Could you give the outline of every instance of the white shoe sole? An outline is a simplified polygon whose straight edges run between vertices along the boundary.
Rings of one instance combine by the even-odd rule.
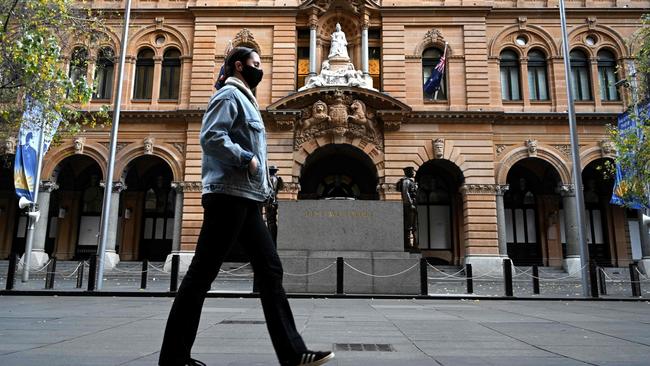
[[[335,354],[332,352],[327,356],[322,359],[305,364],[301,364],[300,366],[318,366],[323,365],[331,360],[335,358]]]

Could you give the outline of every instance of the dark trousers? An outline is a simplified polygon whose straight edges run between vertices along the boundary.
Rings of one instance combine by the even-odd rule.
[[[306,351],[305,345],[296,328],[290,306],[282,285],[283,270],[273,241],[262,219],[259,203],[251,200],[220,194],[206,194],[201,198],[204,211],[204,219],[193,259],[181,284],[170,312],[165,332],[158,365],[183,365],[190,359],[191,349],[195,340],[205,296],[217,275],[226,255],[236,242],[240,242],[248,253],[256,276],[259,280],[260,296],[268,330],[279,361],[283,365],[290,365],[302,353]]]

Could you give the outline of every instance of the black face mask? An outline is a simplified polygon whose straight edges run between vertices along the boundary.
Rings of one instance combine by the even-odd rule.
[[[253,89],[261,82],[263,75],[263,71],[247,64],[245,64],[241,73],[244,79],[250,88]]]

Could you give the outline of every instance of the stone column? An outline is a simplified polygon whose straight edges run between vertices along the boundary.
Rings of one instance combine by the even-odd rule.
[[[171,261],[173,255],[180,255],[180,261],[179,272],[182,273],[186,272],[194,255],[194,251],[181,251],[181,240],[183,219],[183,215],[185,192],[201,192],[202,186],[201,182],[172,182],[172,187],[176,192],[174,218],[174,224],[172,248],[172,252],[167,256],[163,269],[168,272],[171,272]]]
[[[496,185],[488,184],[465,184],[460,189],[463,199],[463,205],[465,252],[465,263],[473,265],[473,275],[479,275],[489,273],[498,277],[503,270],[503,259],[500,254],[498,232],[496,198]]]
[[[106,250],[104,258],[104,264],[106,269],[111,269],[115,267],[119,264],[120,260],[119,256],[116,251],[117,235],[119,228],[119,208],[121,192],[127,189],[127,187],[122,181],[117,181],[112,184],[113,193],[111,196],[111,205],[109,214],[108,227],[106,246]]]
[[[573,273],[577,276],[581,276],[580,267],[581,269],[580,249],[578,239],[578,233],[575,189],[573,184],[567,184],[565,185],[561,185],[559,189],[562,200],[564,213],[565,225],[566,251],[566,257],[564,258],[563,265],[564,269],[569,273]]]
[[[650,272],[650,236],[649,231],[650,227],[643,224],[643,218],[644,210],[637,210],[638,214],[640,231],[640,242],[642,253],[642,258],[640,262],[640,266],[646,275]]]
[[[309,65],[309,77],[317,75],[317,59],[316,61],[317,53],[317,25],[318,19],[316,14],[312,13],[310,16],[310,42]]]
[[[364,76],[367,76],[369,73],[369,54],[368,37],[368,33],[369,23],[364,22],[362,29],[362,34],[361,43],[362,41],[361,50],[361,57],[362,61],[361,68]]]
[[[509,185],[498,185],[495,187],[496,191],[496,199],[497,221],[498,230],[499,250],[499,254],[503,257],[508,257],[507,250],[507,237],[505,213],[504,202],[504,196],[505,192],[509,190]]]
[[[51,191],[52,192],[60,187],[55,182],[49,181],[42,181],[39,187],[38,204],[40,215],[39,220],[35,223],[33,244],[30,259],[30,268],[40,268],[47,264],[49,260],[49,256],[45,251],[45,242],[47,238],[47,229],[49,221],[49,208]]]

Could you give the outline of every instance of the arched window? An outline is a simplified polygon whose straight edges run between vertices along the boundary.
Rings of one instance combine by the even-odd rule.
[[[436,48],[428,48],[423,52],[422,59],[422,63],[423,85],[426,83],[434,69],[438,64],[443,53],[440,49]],[[438,91],[432,94],[428,94],[424,91],[424,98],[430,100],[447,100],[446,83],[446,66],[440,83],[440,87]]]
[[[94,99],[110,99],[112,95],[114,67],[114,53],[112,49],[108,47],[106,47],[99,50],[98,55],[95,72],[95,76],[94,81],[96,90],[93,96]]]
[[[145,48],[138,53],[137,57],[133,99],[151,99],[153,83],[154,62],[153,58],[155,53],[151,49]]]
[[[519,57],[514,51],[506,50],[500,54],[500,72],[501,82],[502,100],[511,101],[516,101],[521,100],[520,83],[520,76]]]
[[[533,50],[528,53],[528,83],[530,100],[543,101],[548,100],[547,71],[546,55],[541,50]]]
[[[592,100],[591,89],[591,82],[588,59],[584,52],[579,50],[574,50],[570,52],[571,71],[573,82],[573,96],[575,100],[587,101]]]
[[[70,79],[74,82],[85,79],[86,78],[87,68],[88,53],[86,49],[82,47],[78,47],[73,50],[70,60],[69,75]]]
[[[180,52],[176,49],[168,49],[164,54],[162,64],[162,72],[160,88],[160,99],[172,99],[170,100],[178,99],[179,94],[180,72],[181,67]]]
[[[597,55],[598,71],[599,75],[600,93],[601,100],[606,101],[612,101],[621,100],[617,89],[615,85],[617,81],[616,70],[616,60],[613,53],[607,50],[600,50]]]

